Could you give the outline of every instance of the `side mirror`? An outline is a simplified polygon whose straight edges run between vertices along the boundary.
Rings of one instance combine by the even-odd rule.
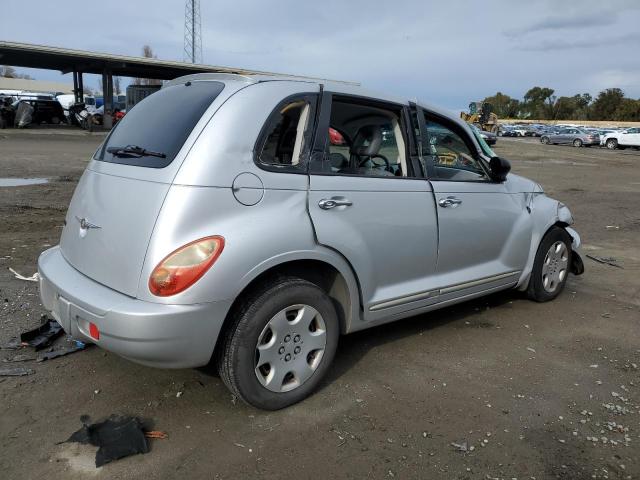
[[[489,166],[492,178],[496,181],[501,182],[505,181],[507,176],[511,169],[511,165],[509,161],[503,158],[495,156],[491,158]]]

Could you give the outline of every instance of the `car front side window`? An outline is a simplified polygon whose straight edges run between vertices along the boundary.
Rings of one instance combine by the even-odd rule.
[[[427,151],[423,153],[430,156],[434,165],[435,175],[434,180],[469,181],[487,180],[486,174],[480,163],[469,144],[457,130],[448,126],[443,122],[427,117],[425,123],[427,138]]]

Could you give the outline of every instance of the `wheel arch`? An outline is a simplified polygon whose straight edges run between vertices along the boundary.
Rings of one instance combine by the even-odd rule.
[[[280,277],[295,276],[309,281],[319,286],[331,299],[336,309],[340,325],[340,334],[347,334],[351,329],[352,323],[360,318],[361,306],[360,286],[354,273],[346,260],[341,260],[328,252],[315,251],[311,252],[296,252],[271,259],[257,266],[244,277],[240,292],[236,297],[228,311],[217,339],[212,358],[215,358],[227,328],[232,324],[233,317],[244,299],[257,288],[265,282],[272,281]]]

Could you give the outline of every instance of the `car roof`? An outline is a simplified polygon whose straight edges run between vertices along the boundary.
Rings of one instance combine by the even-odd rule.
[[[187,81],[218,81],[226,83],[238,83],[246,85],[274,81],[291,81],[318,85],[322,84],[326,90],[334,93],[364,97],[406,105],[410,102],[405,98],[367,89],[355,82],[341,81],[318,78],[287,75],[241,74],[209,73],[199,73],[176,78],[164,84],[164,86],[169,86],[184,83]],[[425,108],[451,116],[451,112],[447,112],[424,102],[415,102]]]

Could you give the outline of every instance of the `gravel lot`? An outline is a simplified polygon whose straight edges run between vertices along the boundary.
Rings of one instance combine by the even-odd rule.
[[[46,362],[2,363],[0,367],[20,365],[35,369],[33,376],[0,378],[0,476],[6,479],[141,478],[373,478],[576,478],[639,478],[640,462],[640,152],[540,145],[535,139],[500,139],[495,151],[512,161],[514,172],[540,181],[548,194],[566,203],[572,210],[588,254],[616,258],[622,269],[585,260],[586,272],[582,277],[570,277],[565,293],[552,303],[535,304],[510,291],[342,338],[330,376],[314,397],[283,411],[267,413],[236,403],[218,378],[203,370],[159,370],[139,366],[96,348]],[[14,279],[8,267],[27,275],[34,273],[39,252],[58,242],[62,221],[76,182],[102,135],[25,133],[3,130],[0,134],[0,177],[47,177],[51,182],[40,186],[0,187],[0,346],[25,329],[36,326],[43,312],[35,284]],[[168,432],[168,440],[151,440],[151,453],[127,458],[96,469],[93,465],[94,448],[60,443],[81,426],[81,414],[99,420],[113,413],[130,414],[149,419],[156,429]],[[17,352],[0,349],[0,359],[11,359]],[[466,453],[452,445],[467,443]]]

